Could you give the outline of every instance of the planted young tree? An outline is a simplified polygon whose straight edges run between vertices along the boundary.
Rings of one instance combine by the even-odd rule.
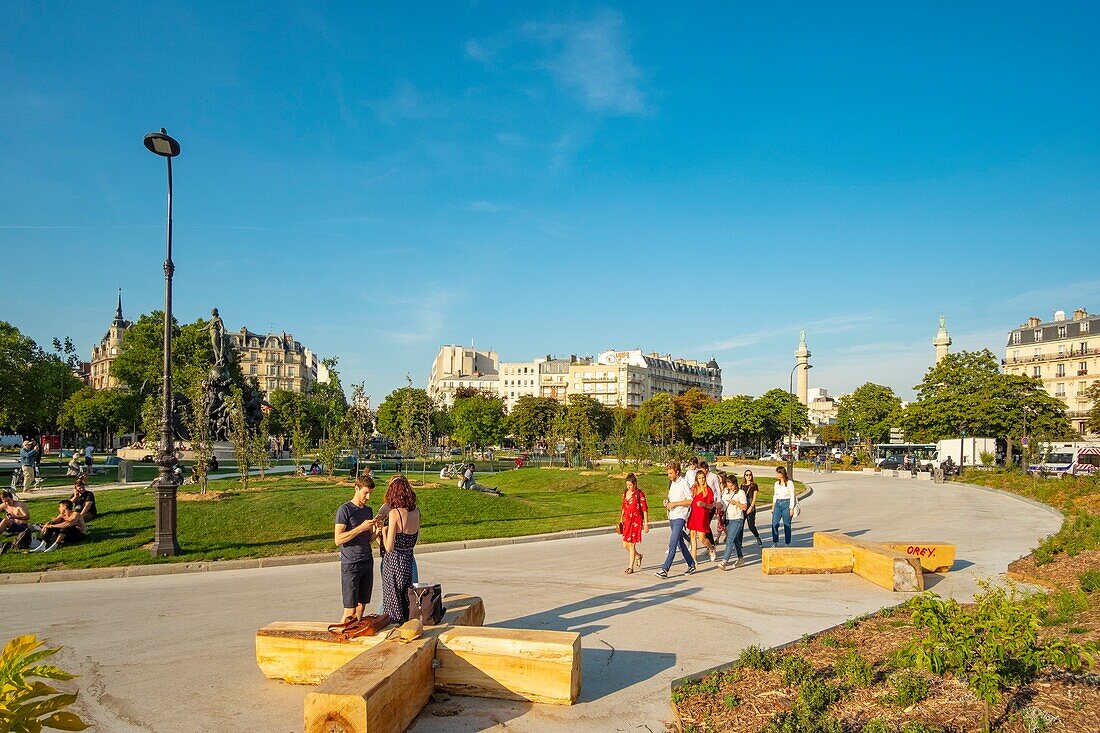
[[[239,481],[243,490],[247,490],[253,454],[252,437],[253,432],[249,427],[245,418],[243,394],[239,387],[233,386],[227,399],[229,423],[228,437],[234,448],[235,458],[240,476]]]
[[[267,470],[271,464],[271,457],[269,449],[270,431],[270,415],[266,411],[259,424],[255,426],[250,438],[251,464],[257,467],[260,479],[265,479]]]
[[[358,467],[364,453],[373,429],[373,413],[369,407],[369,399],[365,394],[364,383],[354,384],[352,390],[352,400],[345,414],[345,427],[344,434],[347,445],[354,451],[355,461],[355,475],[358,475]]]
[[[334,475],[339,458],[346,445],[345,424],[342,420],[329,427],[318,451],[318,456],[324,468],[325,474],[330,477]]]
[[[508,416],[507,425],[510,432],[520,446],[530,449],[541,443],[547,443],[550,439],[554,420],[562,409],[560,403],[553,398],[524,395],[518,399]]]
[[[394,391],[379,406],[377,420],[379,432],[393,440],[404,455],[412,456],[418,454],[425,447],[425,436],[430,435],[432,403],[426,391],[412,386],[408,386]]]
[[[185,395],[188,401],[188,408],[181,411],[184,424],[188,431],[191,449],[194,455],[194,471],[200,485],[200,494],[207,494],[208,478],[211,460],[214,454],[213,437],[209,417],[210,398],[203,380],[193,378],[187,382],[187,391]]]
[[[569,395],[567,408],[562,412],[564,419],[560,427],[563,438],[570,450],[571,458],[575,457],[590,460],[594,457],[601,445],[611,433],[614,419],[610,409],[596,400],[586,395]]]
[[[292,456],[295,466],[295,474],[302,473],[302,466],[307,456],[310,445],[310,434],[306,427],[306,421],[304,417],[298,417],[292,423],[290,436],[292,445]]]

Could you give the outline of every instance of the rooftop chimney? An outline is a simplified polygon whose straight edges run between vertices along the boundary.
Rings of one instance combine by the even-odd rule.
[[[1064,310],[1058,310],[1054,312],[1054,322],[1062,322],[1066,320],[1066,315]]]
[[[1040,325],[1041,321],[1037,316],[1031,316],[1027,322],[1027,327],[1036,327]]]
[[[1073,317],[1075,321],[1083,320],[1088,317],[1087,311],[1083,308],[1079,308],[1074,311]]]

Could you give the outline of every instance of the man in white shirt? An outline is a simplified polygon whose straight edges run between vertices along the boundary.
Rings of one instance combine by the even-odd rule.
[[[654,573],[659,577],[666,579],[678,548],[689,567],[685,574],[693,574],[696,570],[696,563],[690,552],[684,532],[692,500],[690,485],[681,474],[678,462],[671,462],[665,466],[670,483],[667,498],[663,502],[668,514],[671,533],[666,557],[661,569]]]

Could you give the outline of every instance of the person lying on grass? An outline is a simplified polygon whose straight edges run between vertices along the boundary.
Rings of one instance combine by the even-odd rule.
[[[68,500],[61,500],[58,505],[59,511],[58,515],[42,526],[39,542],[32,548],[30,552],[51,552],[57,550],[63,543],[72,544],[86,539],[86,528],[84,517],[75,511],[72,502]]]

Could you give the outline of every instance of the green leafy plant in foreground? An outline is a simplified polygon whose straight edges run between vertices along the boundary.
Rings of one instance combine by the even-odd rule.
[[[916,670],[906,669],[894,673],[889,679],[889,683],[893,691],[887,696],[888,700],[896,705],[903,707],[908,707],[922,701],[928,697],[930,686],[930,680],[926,675]]]
[[[952,675],[964,681],[986,706],[986,729],[989,725],[991,707],[998,702],[1001,691],[1031,681],[1043,667],[1050,665],[1074,671],[1093,664],[1093,657],[1083,646],[1062,640],[1041,641],[1039,637],[1040,618],[1036,602],[1020,597],[1014,587],[1009,593],[1006,588],[985,583],[972,608],[965,608],[952,599],[943,599],[932,593],[921,594],[911,602],[912,619],[915,626],[926,633],[912,640],[899,650],[897,657],[904,664],[926,670],[938,675]]]
[[[1090,570],[1079,573],[1078,578],[1082,590],[1087,593],[1092,593],[1100,590],[1100,571],[1094,570]]]
[[[776,667],[782,674],[784,683],[791,686],[798,686],[802,684],[813,677],[813,667],[811,663],[803,657],[793,654],[789,654],[781,657]]]
[[[76,701],[77,695],[61,693],[43,680],[66,681],[74,678],[57,667],[39,663],[56,653],[59,649],[42,649],[45,643],[32,634],[17,637],[8,642],[0,655],[0,733],[37,733],[44,728],[67,731],[82,731],[88,727],[78,716],[64,709]]]
[[[863,688],[868,687],[873,683],[874,675],[872,664],[855,650],[849,650],[836,661],[834,668],[836,675],[840,677],[853,686]]]

